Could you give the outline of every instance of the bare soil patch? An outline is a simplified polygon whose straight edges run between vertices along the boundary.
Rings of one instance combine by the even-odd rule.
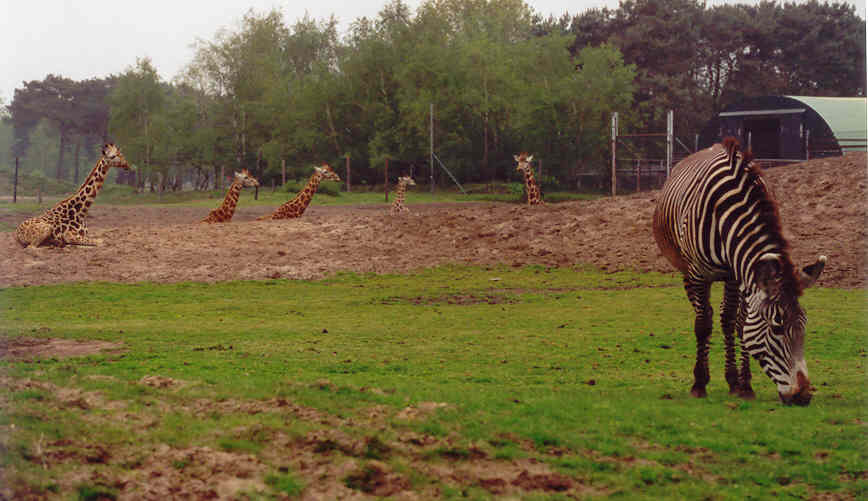
[[[46,358],[62,358],[77,357],[110,352],[117,352],[123,348],[123,343],[90,340],[84,341],[61,339],[37,338],[0,338],[0,358],[11,359]]]
[[[388,206],[311,206],[300,219],[279,221],[253,221],[272,209],[268,207],[239,207],[232,223],[215,225],[197,223],[210,208],[123,207],[95,204],[89,222],[92,236],[106,241],[101,247],[42,248],[36,251],[23,251],[11,232],[0,233],[0,286],[20,286],[85,281],[137,282],[142,281],[167,282],[282,278],[313,279],[338,271],[386,273],[399,272],[450,263],[566,266],[585,263],[607,270],[674,271],[658,251],[650,229],[657,191],[617,197],[533,207],[511,204],[483,203],[414,205],[412,192],[407,195],[411,215],[389,216]],[[821,287],[865,287],[866,187],[866,154],[857,153],[838,158],[822,159],[767,170],[767,178],[780,202],[782,218],[797,266],[807,264],[823,253],[830,258],[820,282]],[[26,217],[10,213],[0,214],[0,221],[16,224]]]

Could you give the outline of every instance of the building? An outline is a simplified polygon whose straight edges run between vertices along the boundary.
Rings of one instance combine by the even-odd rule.
[[[705,148],[728,136],[738,137],[741,142],[751,148],[756,158],[762,160],[801,160],[821,156],[838,156],[848,151],[865,151],[868,140],[868,104],[865,97],[854,97],[765,96],[745,100],[731,105],[708,122],[699,137],[698,147]]]

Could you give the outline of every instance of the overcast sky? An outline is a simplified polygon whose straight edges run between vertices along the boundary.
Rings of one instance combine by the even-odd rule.
[[[48,74],[56,74],[76,80],[119,74],[135,64],[137,57],[149,57],[164,80],[171,80],[193,57],[192,43],[198,39],[211,40],[220,28],[235,28],[250,7],[261,14],[279,7],[288,25],[307,14],[318,21],[335,14],[343,32],[353,20],[362,16],[375,17],[388,0],[316,0],[309,2],[280,0],[0,0],[0,102],[9,105],[15,90],[24,81],[44,79]],[[619,0],[525,0],[535,11],[544,15],[576,14],[590,8],[606,6],[616,8]],[[753,3],[758,0],[707,0],[707,4],[736,3]],[[847,0],[855,5],[860,16],[865,19],[865,0]],[[423,0],[404,0],[414,10]]]

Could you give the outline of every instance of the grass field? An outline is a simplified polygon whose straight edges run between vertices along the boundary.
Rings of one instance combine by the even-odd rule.
[[[2,403],[3,469],[13,492],[62,498],[134,495],[156,457],[166,457],[167,478],[195,478],[196,454],[210,450],[251,466],[235,497],[263,498],[294,497],[326,481],[376,497],[393,494],[377,482],[446,499],[489,499],[505,493],[521,499],[614,496],[630,499],[864,498],[868,487],[865,364],[866,303],[864,290],[811,289],[801,300],[808,312],[807,361],[817,393],[809,407],[784,407],[772,384],[754,363],[755,401],[742,401],[727,394],[718,325],[711,351],[712,380],[706,400],[689,397],[694,349],[691,310],[675,275],[603,273],[585,269],[443,267],[406,275],[374,276],[339,274],[326,280],[126,285],[95,283],[0,290],[3,343],[22,336],[121,342],[122,351],[80,358],[1,360],[7,393]],[[539,485],[522,484],[511,464],[536,468]],[[312,476],[311,464],[318,460],[333,466]]]

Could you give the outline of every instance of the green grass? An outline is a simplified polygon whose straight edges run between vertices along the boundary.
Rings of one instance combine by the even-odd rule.
[[[807,358],[812,384],[819,389],[809,408],[782,406],[773,385],[754,363],[755,402],[729,397],[724,379],[721,335],[716,329],[710,357],[712,376],[708,399],[690,398],[694,347],[691,309],[676,276],[659,274],[603,273],[588,269],[442,267],[405,275],[339,274],[325,280],[126,285],[98,283],[4,289],[0,293],[3,338],[42,337],[120,341],[126,346],[123,354],[25,361],[0,360],[0,370],[14,381],[30,380],[99,394],[106,402],[123,402],[123,410],[61,406],[52,390],[36,386],[13,390],[0,414],[0,427],[15,424],[4,463],[33,485],[58,485],[66,493],[61,468],[44,469],[34,458],[34,443],[74,438],[76,442],[143,450],[163,443],[178,448],[200,446],[257,457],[276,472],[263,481],[275,491],[296,495],[305,484],[275,458],[276,436],[293,443],[311,431],[334,426],[365,445],[354,450],[341,440],[320,442],[318,454],[355,457],[358,462],[383,461],[408,470],[407,457],[389,444],[406,431],[431,436],[440,441],[427,450],[426,462],[466,462],[481,450],[494,462],[533,458],[601,493],[633,499],[734,499],[828,495],[863,497],[868,487],[866,457],[865,290],[810,289],[801,300],[808,313]],[[288,420],[281,414],[220,407],[220,403],[258,402],[279,397],[345,423],[327,426],[317,419]],[[368,431],[340,420],[360,420],[374,407],[387,409],[384,428]],[[399,410],[424,402],[447,404],[418,419],[399,419]],[[169,390],[138,383],[152,374],[181,382]],[[125,412],[156,421],[148,427],[125,422]],[[442,497],[461,496],[462,489],[442,484]],[[364,469],[343,481],[367,485]],[[208,412],[195,412],[192,402],[216,402]],[[483,499],[494,497],[477,486],[464,486]],[[526,499],[557,499],[534,490]],[[436,482],[416,472],[415,482]]]

